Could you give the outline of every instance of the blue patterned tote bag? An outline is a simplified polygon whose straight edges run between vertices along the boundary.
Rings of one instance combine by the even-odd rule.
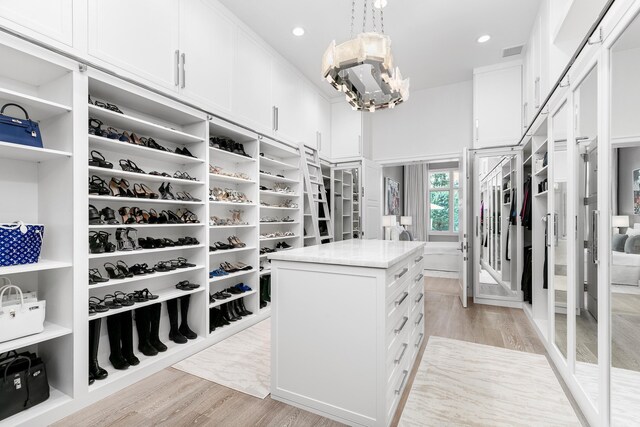
[[[26,224],[20,221],[9,224],[0,224],[0,266],[7,266],[37,263],[39,259],[41,251],[44,234],[44,225]]]

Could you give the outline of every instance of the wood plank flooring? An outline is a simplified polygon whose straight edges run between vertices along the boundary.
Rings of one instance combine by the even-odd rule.
[[[249,396],[197,377],[170,368],[162,371],[58,422],[54,426],[140,426],[165,425],[174,427],[190,425],[217,426],[339,426],[340,424],[276,401],[268,397],[264,400]],[[473,304],[464,310],[457,295],[458,289],[457,280],[429,277],[425,281],[425,320],[427,336],[438,336],[540,354],[545,352],[543,344],[539,340],[522,310]],[[417,364],[401,401],[393,425],[397,425],[417,371]],[[427,340],[425,340],[418,358],[421,359]]]

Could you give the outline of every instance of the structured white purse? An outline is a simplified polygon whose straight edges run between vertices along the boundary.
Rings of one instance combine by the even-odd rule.
[[[6,285],[0,289],[0,342],[3,342],[42,332],[44,328],[46,301],[33,301],[33,299],[25,300],[24,295],[19,287],[12,285]],[[17,300],[9,299],[5,301],[4,296],[14,289],[20,297]]]
[[[0,300],[3,302],[3,306],[6,306],[14,304],[19,304],[21,300],[20,299],[20,295],[15,289],[11,289],[4,294]],[[24,292],[23,290],[22,294],[24,302],[37,302],[37,291],[30,291]],[[8,278],[4,277],[0,277],[0,280],[4,281],[4,286],[0,286],[0,292],[7,285],[12,285],[12,282]]]

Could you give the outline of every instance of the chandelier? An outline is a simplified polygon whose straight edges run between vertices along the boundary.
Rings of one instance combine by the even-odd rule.
[[[403,79],[399,69],[394,66],[391,51],[391,40],[384,32],[384,22],[383,9],[388,0],[371,0],[371,20],[373,28],[372,32],[366,32],[367,20],[367,0],[363,0],[363,17],[362,32],[354,38],[354,28],[356,5],[356,0],[352,0],[351,39],[338,45],[333,40],[324,54],[322,64],[322,76],[337,90],[345,93],[346,99],[354,110],[374,112],[379,109],[392,108],[409,99],[409,79]],[[379,15],[380,33],[376,32],[378,19],[375,15]]]

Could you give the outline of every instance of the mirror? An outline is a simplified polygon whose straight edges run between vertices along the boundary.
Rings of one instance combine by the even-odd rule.
[[[610,183],[612,187],[611,210],[611,252],[609,256],[609,279],[610,313],[601,313],[610,316],[611,346],[611,425],[635,425],[640,417],[640,393],[638,389],[640,382],[640,246],[640,158],[640,38],[640,18],[636,18],[612,47],[611,60],[611,153]],[[601,292],[608,288],[600,287]]]

